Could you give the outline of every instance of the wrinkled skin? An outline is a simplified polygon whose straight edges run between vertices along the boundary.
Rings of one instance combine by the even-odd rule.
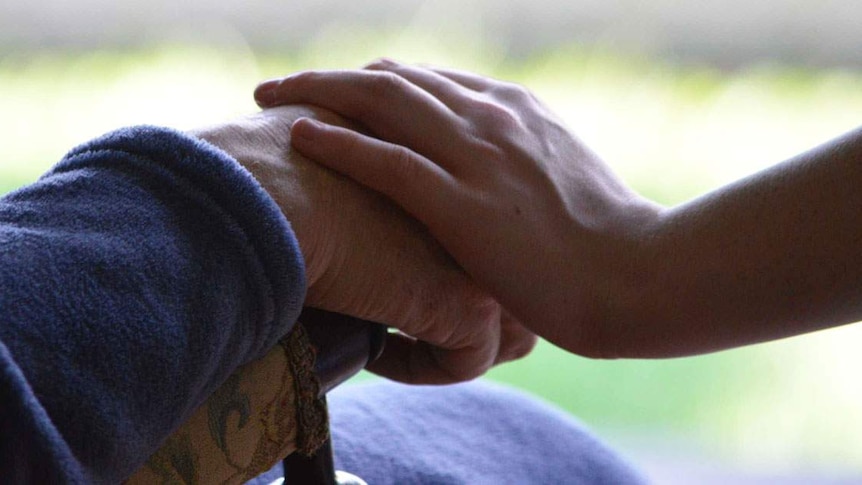
[[[535,344],[535,337],[508,315],[488,293],[480,289],[430,236],[424,226],[411,218],[402,210],[378,194],[301,156],[291,148],[289,132],[293,122],[300,117],[316,118],[335,125],[348,126],[343,119],[324,110],[301,106],[285,106],[268,110],[193,133],[226,151],[250,171],[274,199],[292,225],[305,259],[308,287],[306,305],[387,324],[401,331],[389,334],[385,352],[371,370],[392,379],[414,383],[447,383],[471,379],[483,373],[494,364],[526,355]]]

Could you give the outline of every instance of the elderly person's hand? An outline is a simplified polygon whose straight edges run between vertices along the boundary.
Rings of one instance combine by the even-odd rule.
[[[324,110],[291,106],[276,108],[193,133],[230,153],[255,176],[280,206],[293,227],[305,258],[308,287],[306,305],[387,324],[403,332],[389,335],[385,351],[371,370],[392,379],[414,383],[446,383],[475,378],[496,363],[523,356],[534,346],[535,338],[503,310],[498,303],[469,279],[461,269],[429,235],[426,228],[381,196],[340,175],[305,159],[291,148],[289,133],[293,122],[300,117],[318,118],[330,124],[347,126],[342,119]]]

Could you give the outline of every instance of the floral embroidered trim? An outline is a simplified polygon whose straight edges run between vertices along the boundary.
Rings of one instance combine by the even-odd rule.
[[[318,397],[320,384],[314,373],[316,353],[301,322],[297,322],[293,329],[288,335],[281,339],[279,343],[284,350],[292,371],[296,393],[297,432],[296,437],[297,451],[306,456],[311,456],[329,439],[329,433],[328,412],[325,400]]]

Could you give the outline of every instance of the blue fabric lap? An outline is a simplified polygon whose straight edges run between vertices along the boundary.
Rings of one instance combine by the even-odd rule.
[[[523,485],[540,484],[640,484],[646,482],[626,461],[567,414],[519,391],[481,381],[449,386],[409,386],[381,381],[337,388],[329,397],[336,468],[360,476],[371,485],[404,484],[488,485],[513,484]],[[275,469],[254,483],[266,484],[277,476],[280,470]]]

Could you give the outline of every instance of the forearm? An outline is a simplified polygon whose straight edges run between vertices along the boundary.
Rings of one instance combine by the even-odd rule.
[[[373,136],[302,120],[292,126],[293,146],[305,155],[388,196],[422,222],[460,266],[533,332],[572,352],[594,357],[657,357],[692,354],[792,335],[861,319],[862,233],[858,215],[862,202],[862,135],[858,131],[790,162],[672,210],[663,210],[629,192],[607,167],[529,92],[518,86],[459,71],[411,66],[383,59],[357,71],[321,71],[301,73],[259,85],[255,98],[263,106],[302,102],[326,107],[361,123]]]
[[[293,325],[304,295],[302,264],[297,245],[277,207],[253,179],[225,154],[168,130],[140,128],[116,133],[76,150],[37,183],[3,198],[0,216],[5,244],[2,260],[3,293],[0,304],[6,319],[0,335],[31,390],[37,406],[45,412],[64,442],[52,446],[67,446],[87,475],[86,480],[116,482],[126,477],[238,366],[262,355]]]
[[[695,354],[791,336],[862,319],[862,223],[862,190],[862,130],[857,130],[766,171],[664,212],[639,243],[638,258],[649,277],[638,280],[646,284],[626,311],[631,322],[637,322],[637,328],[620,336],[619,355],[658,357]]]

